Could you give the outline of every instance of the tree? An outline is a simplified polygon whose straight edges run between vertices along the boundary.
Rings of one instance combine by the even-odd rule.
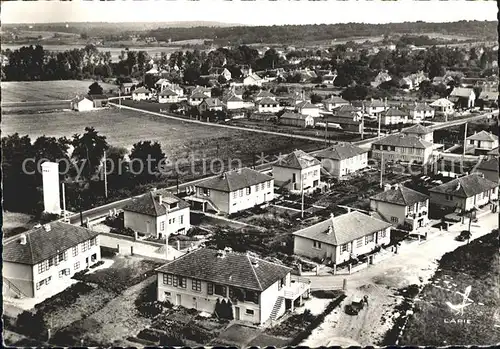
[[[201,74],[199,68],[193,65],[191,65],[185,69],[183,77],[185,83],[190,85],[194,85],[200,78]]]
[[[314,93],[315,94],[312,94],[310,98],[311,98],[311,103],[314,104],[321,103],[323,99],[323,97],[319,95]]]
[[[89,90],[88,94],[91,95],[102,95],[103,93],[103,88],[97,83],[99,82],[94,82],[89,86]]]
[[[86,127],[84,135],[76,134],[73,137],[72,144],[74,148],[72,157],[77,163],[77,164],[82,170],[80,174],[85,179],[90,180],[95,175],[103,157],[105,150],[109,148],[106,137],[101,135],[92,127]]]
[[[130,167],[137,179],[141,181],[146,181],[155,176],[159,169],[160,162],[165,158],[165,154],[162,152],[161,145],[157,142],[152,143],[151,141],[141,141],[134,144],[130,154]]]
[[[364,100],[366,97],[368,93],[368,88],[364,86],[357,85],[355,86],[349,87],[344,90],[341,95],[342,97],[343,98],[349,101],[358,100]]]

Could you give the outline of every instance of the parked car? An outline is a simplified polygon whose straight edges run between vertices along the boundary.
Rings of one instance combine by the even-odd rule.
[[[470,231],[464,230],[456,237],[457,242],[458,241],[464,241],[470,239],[471,235]]]
[[[364,306],[364,302],[363,299],[358,300],[360,301],[352,301],[352,303],[345,306],[345,312],[350,315],[358,315],[361,309],[362,310]]]

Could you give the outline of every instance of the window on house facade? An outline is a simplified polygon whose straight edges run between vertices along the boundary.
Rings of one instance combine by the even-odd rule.
[[[207,283],[207,294],[209,295],[213,295],[214,293],[214,284],[212,283]]]
[[[250,309],[246,309],[246,314],[250,315],[254,315],[254,310]]]
[[[172,218],[172,223],[175,223],[175,217]]]
[[[341,245],[341,253],[347,252],[348,250],[348,244],[343,244],[345,245]]]
[[[240,189],[239,192],[239,196],[242,197],[243,195],[243,189]]]
[[[265,188],[265,183],[261,183],[261,190],[264,190]]]
[[[172,285],[175,287],[177,287],[179,282],[179,277],[177,276],[173,276]]]
[[[48,261],[48,268],[52,267],[55,263],[55,259],[53,258],[49,258]]]
[[[379,232],[379,236],[382,238],[385,238],[386,236],[386,232],[387,231],[383,230]]]
[[[67,269],[63,269],[59,271],[59,278],[61,278],[66,275],[69,275],[70,273],[70,272],[69,268],[65,268]]]
[[[257,183],[255,186],[255,191],[258,192],[259,190],[259,186]]]
[[[210,194],[210,189],[206,188],[202,188],[202,194],[206,196],[209,196]]]
[[[454,198],[453,197],[452,195],[445,195],[446,200],[450,201]]]
[[[171,274],[163,274],[163,284],[168,285],[172,285],[173,279],[173,275]]]
[[[246,195],[250,195],[251,191],[251,187],[247,187],[246,190]]]
[[[163,231],[164,231],[165,227],[165,223],[166,222],[162,221],[160,223],[160,230]]]
[[[271,184],[271,181],[267,181],[267,188],[270,188]]]
[[[374,241],[374,238],[373,234],[371,234],[366,236],[365,237],[365,244],[368,244]]]
[[[192,279],[192,288],[194,291],[201,292],[201,280]]]
[[[391,218],[391,222],[396,223],[398,223],[399,220],[398,217],[396,217],[392,216]]]
[[[356,246],[359,248],[363,246],[363,239],[361,238],[356,241]]]
[[[183,224],[183,215],[180,215],[180,224]]]
[[[219,295],[225,297],[227,297],[227,290],[226,286],[216,284],[214,288],[214,294]]]
[[[179,277],[179,286],[182,288],[186,288],[187,286],[187,278],[185,277]]]
[[[90,242],[90,246],[95,246],[97,242],[95,237],[91,239]]]
[[[164,294],[165,298],[170,299],[171,297],[171,292],[165,291]]]
[[[321,242],[315,241],[313,241],[313,247],[315,248],[319,248],[317,249],[321,248]]]
[[[45,260],[38,264],[38,273],[40,274],[48,270],[49,266],[49,264],[48,260]]]
[[[237,197],[237,192],[235,192],[237,191],[233,192],[233,199],[236,199]]]
[[[72,255],[73,257],[77,256],[78,252],[78,246],[76,246],[72,248]]]
[[[79,270],[80,268],[80,262],[76,262],[74,265],[74,270]]]

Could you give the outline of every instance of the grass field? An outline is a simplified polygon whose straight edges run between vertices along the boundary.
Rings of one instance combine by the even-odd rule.
[[[238,159],[247,164],[253,163],[253,155],[286,153],[295,149],[312,150],[320,148],[322,144],[318,142],[290,138],[283,136],[262,134],[248,131],[242,131],[189,123],[179,120],[174,120],[127,110],[108,109],[83,113],[73,112],[58,112],[54,113],[3,115],[2,130],[5,136],[16,132],[22,135],[28,134],[33,140],[42,135],[57,137],[70,137],[76,133],[83,133],[86,126],[92,126],[102,134],[106,136],[109,144],[130,149],[134,143],[146,140],[160,142],[163,150],[170,159],[184,159],[191,155],[198,159],[205,158]]]
[[[62,81],[39,81],[17,82],[1,82],[2,98],[2,105],[14,102],[52,101],[53,100],[66,100],[74,98],[78,94],[85,94],[88,92],[88,88],[94,81],[67,80]],[[100,82],[101,87],[104,89],[104,93],[108,93],[111,89],[116,90],[119,86]]]
[[[415,314],[411,317],[401,339],[400,345],[426,345],[435,346],[458,345],[498,345],[500,338],[500,289],[498,283],[500,275],[500,257],[498,251],[498,230],[494,232],[463,246],[452,252],[445,254],[440,261],[438,270],[429,284],[425,287],[416,304]],[[463,292],[467,286],[471,286],[470,298],[473,302],[463,310],[463,314],[455,314],[445,303],[460,304],[463,297],[456,292]]]

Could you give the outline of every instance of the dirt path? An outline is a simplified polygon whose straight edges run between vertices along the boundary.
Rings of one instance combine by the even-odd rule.
[[[351,275],[343,276],[310,277],[313,287],[325,287],[333,282],[338,282],[339,277],[348,279],[347,297],[339,308],[326,317],[324,323],[316,329],[302,345],[314,347],[326,345],[340,345],[333,341],[337,338],[340,342],[353,341],[362,346],[376,345],[392,326],[394,317],[400,314],[394,314],[394,308],[403,299],[395,295],[396,290],[412,284],[424,285],[431,278],[437,267],[437,261],[446,253],[454,250],[465,243],[454,240],[461,230],[466,229],[464,225],[456,224],[447,232],[436,233],[432,238],[421,244],[412,244],[402,249],[401,253],[385,260],[367,269]],[[474,240],[487,234],[493,229],[498,227],[498,216],[490,213],[480,219],[480,225],[473,225],[471,230]],[[354,299],[358,299],[364,295],[368,295],[368,306],[356,316],[351,316],[345,313],[344,306]]]

